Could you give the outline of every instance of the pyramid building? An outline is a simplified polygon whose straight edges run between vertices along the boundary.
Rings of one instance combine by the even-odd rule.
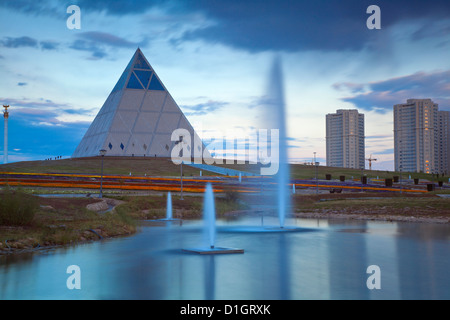
[[[102,148],[106,151],[106,156],[133,156],[170,157],[172,149],[175,144],[171,139],[172,132],[180,127],[189,131],[192,140],[199,139],[193,128],[139,48],[138,48],[118,81],[73,154],[72,158],[97,156]]]

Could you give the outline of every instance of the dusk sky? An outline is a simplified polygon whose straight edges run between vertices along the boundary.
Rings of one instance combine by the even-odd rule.
[[[393,104],[406,102],[407,98],[430,98],[439,104],[439,110],[450,110],[450,1],[336,0],[277,0],[173,0],[169,1],[145,0],[75,0],[71,1],[45,0],[0,0],[0,102],[11,105],[9,123],[9,161],[41,160],[57,156],[70,157],[121,75],[135,51],[139,47],[192,125],[205,131],[258,128],[260,98],[266,94],[271,61],[277,54],[281,59],[284,77],[290,159],[294,162],[310,161],[315,151],[321,164],[326,164],[325,115],[340,109],[356,109],[365,114],[366,142],[366,157],[372,155],[379,160],[373,164],[373,169],[393,170]],[[371,15],[365,12],[371,4],[381,8],[381,29],[368,29],[365,22]],[[81,9],[81,29],[69,29],[65,23],[71,15],[65,10],[74,3]],[[3,123],[0,127],[2,155],[3,151]]]

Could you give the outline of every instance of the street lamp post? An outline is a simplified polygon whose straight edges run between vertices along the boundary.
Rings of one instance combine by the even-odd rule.
[[[180,185],[181,195],[180,200],[184,200],[183,197],[183,161],[181,161],[180,168]]]
[[[363,167],[361,169],[361,192],[364,192],[364,175],[365,163],[364,161]]]
[[[104,157],[106,153],[106,150],[105,149],[101,149],[99,152],[100,155],[102,160],[101,161],[101,178],[100,191],[99,198],[102,198],[102,190],[103,174],[103,163]]]
[[[183,197],[183,148],[181,148],[179,155],[181,159],[180,168],[180,200],[184,200]],[[174,143],[176,144],[183,143],[183,136],[179,136],[179,140]]]
[[[318,171],[316,159],[316,152],[314,152],[314,160],[315,172],[316,188],[316,194],[318,194],[319,185],[318,180]]]
[[[3,105],[4,110],[5,109],[3,113],[4,119],[4,164],[8,163],[8,121],[9,115],[8,108],[11,106],[7,105]]]
[[[401,195],[403,193],[402,178],[402,165],[403,164],[399,165],[399,179],[400,187],[400,191]]]

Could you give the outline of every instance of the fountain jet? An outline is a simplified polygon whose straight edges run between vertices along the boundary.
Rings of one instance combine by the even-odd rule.
[[[215,247],[216,235],[216,216],[214,198],[214,193],[212,185],[208,182],[205,189],[204,202],[203,212],[204,230],[204,236],[206,239],[205,247],[201,248],[183,249],[182,251],[193,253],[204,254],[208,255],[215,254],[223,254],[240,253],[244,253],[244,249],[231,248]]]
[[[206,186],[204,198],[203,216],[204,222],[204,232],[207,239],[207,245],[213,250],[215,246],[216,232],[216,216],[214,199],[214,195],[212,186],[209,182]]]
[[[279,160],[278,171],[275,176],[277,184],[277,188],[273,195],[275,197],[280,227],[283,228],[285,223],[286,214],[290,210],[289,171],[287,148],[287,131],[284,92],[283,77],[280,57],[275,57],[272,64],[269,77],[267,92],[263,100],[264,102],[265,116],[264,114],[265,125],[279,130],[279,142],[271,141],[271,148],[278,148]]]
[[[153,220],[150,220],[150,222],[157,222],[155,223],[164,222],[179,222],[181,226],[182,220],[180,219],[174,219],[173,216],[173,209],[171,192],[170,191],[167,193],[166,210],[166,218]]]
[[[172,220],[173,215],[172,212],[172,203],[171,192],[169,191],[167,195],[167,199],[166,214],[166,219],[168,220]]]

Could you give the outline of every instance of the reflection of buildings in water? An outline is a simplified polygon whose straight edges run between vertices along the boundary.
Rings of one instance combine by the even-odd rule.
[[[226,271],[229,280],[221,278],[221,283],[231,283],[235,282],[238,289],[233,294],[233,299],[248,299],[248,296],[255,300],[270,299],[291,299],[290,264],[290,249],[289,240],[284,237],[288,235],[274,233],[255,233],[246,235],[246,239],[251,239],[251,241],[246,241],[246,245],[250,247],[243,256],[237,257],[239,259],[238,264],[235,269]]]
[[[439,225],[399,223],[398,228],[399,237],[397,243],[399,284],[401,295],[401,299],[420,299],[450,299],[450,277],[448,276],[450,257],[449,243],[450,237],[448,225]]]
[[[370,294],[370,299],[400,299],[398,267],[397,240],[397,223],[375,222],[368,221],[366,224],[368,233],[370,234],[370,241],[366,241],[367,263],[368,266],[373,265],[380,267],[381,277],[381,290],[369,290]],[[373,274],[367,274],[366,277],[368,278]]]
[[[367,262],[366,243],[365,237],[358,233],[339,232],[336,230],[328,232],[329,276],[329,281],[330,299],[353,299],[364,300],[370,298],[370,293],[366,285],[367,277],[366,271],[368,266]],[[361,229],[366,227],[366,223],[361,221],[345,221],[345,228],[350,230],[353,228]],[[333,228],[334,226],[339,228],[342,222],[329,221],[329,226]]]

